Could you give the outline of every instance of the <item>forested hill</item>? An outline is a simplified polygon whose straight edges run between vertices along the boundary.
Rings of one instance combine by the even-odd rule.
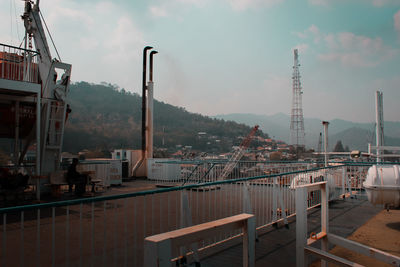
[[[90,84],[85,82],[71,83],[68,101],[72,110],[66,125],[64,139],[64,151],[77,152],[83,149],[96,150],[112,150],[116,148],[127,148],[140,149],[141,145],[141,96],[135,93],[131,93],[109,84]],[[172,150],[178,145],[190,146],[194,149],[204,151],[227,152],[231,150],[232,145],[238,145],[241,140],[237,137],[245,136],[250,132],[251,127],[233,122],[220,119],[214,119],[198,114],[191,113],[182,108],[154,100],[154,146],[159,148],[163,147]],[[259,132],[263,137],[268,138],[267,134]],[[198,132],[206,132],[199,137]],[[164,145],[161,143],[164,138]]]

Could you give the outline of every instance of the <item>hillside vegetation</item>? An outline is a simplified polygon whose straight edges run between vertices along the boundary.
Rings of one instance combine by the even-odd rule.
[[[64,140],[64,151],[77,152],[83,149],[112,150],[116,148],[125,148],[140,149],[141,145],[141,96],[135,93],[131,93],[110,84],[91,84],[84,82],[71,84],[68,102],[72,110],[66,126]],[[241,141],[239,137],[248,135],[252,127],[230,121],[225,121],[221,119],[212,118],[188,112],[183,108],[154,100],[154,146],[158,148],[164,147],[172,151],[177,145],[190,146],[194,149],[202,151],[227,152],[231,150],[232,145],[238,145]],[[257,134],[267,138],[267,134],[260,132]],[[206,135],[199,137],[198,132],[205,132]],[[161,143],[164,138],[164,145]]]

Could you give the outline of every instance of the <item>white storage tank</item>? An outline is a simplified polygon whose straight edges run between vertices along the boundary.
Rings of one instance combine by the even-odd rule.
[[[380,165],[374,165],[369,168],[366,180],[363,184],[368,196],[369,201],[374,205],[379,204],[385,205],[387,208],[391,206],[395,208],[400,207],[400,174],[398,165],[386,165],[388,166]]]

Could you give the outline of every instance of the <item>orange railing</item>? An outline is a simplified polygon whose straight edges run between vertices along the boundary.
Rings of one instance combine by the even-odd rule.
[[[39,83],[40,79],[39,80],[38,57],[38,52],[24,49],[0,43],[0,79],[5,79],[18,81],[22,81],[34,83]]]

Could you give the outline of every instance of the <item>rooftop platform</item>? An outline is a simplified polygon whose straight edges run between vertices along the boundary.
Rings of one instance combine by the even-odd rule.
[[[296,266],[296,230],[295,217],[289,220],[289,230],[281,225],[277,229],[270,227],[266,232],[258,237],[258,242],[256,242],[256,266]],[[374,217],[382,211],[382,207],[374,207],[364,198],[340,200],[330,202],[329,213],[330,217],[329,224],[331,232],[342,237],[349,237],[356,231],[371,220],[378,220]],[[242,256],[242,245],[237,245],[201,261],[201,267],[233,266],[241,266]],[[320,228],[320,209],[316,208],[309,212],[308,221],[309,232],[317,232]],[[391,241],[393,246],[391,250],[386,252],[393,253],[395,249],[400,256],[400,248],[396,239]],[[400,212],[394,212],[394,220],[400,221]],[[398,236],[400,239],[400,229],[397,229]],[[381,225],[382,228],[391,226]],[[379,249],[385,250],[384,247]],[[374,244],[369,245],[374,246]]]

